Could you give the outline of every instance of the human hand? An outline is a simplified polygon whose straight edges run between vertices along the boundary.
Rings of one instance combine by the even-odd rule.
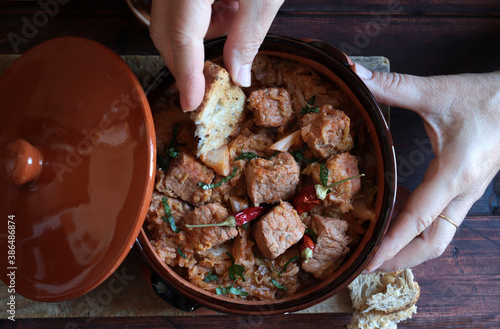
[[[500,169],[500,154],[497,149],[500,144],[500,71],[483,74],[465,74],[446,76],[420,77],[395,73],[373,73],[356,64],[357,72],[379,102],[392,106],[412,110],[421,116],[435,155],[424,175],[423,181],[408,198],[401,212],[394,218],[378,251],[365,270],[370,271],[377,270],[390,271],[415,266],[427,260],[440,256],[451,241],[456,231],[455,226],[438,216],[442,214],[460,225],[473,203],[482,196],[489,183]]]
[[[156,0],[152,2],[150,35],[166,65],[175,77],[180,94],[181,107],[185,111],[191,111],[197,108],[201,103],[204,95],[205,81],[203,73],[204,59],[204,38],[210,39],[227,34],[227,38],[224,48],[223,57],[225,66],[232,78],[234,83],[240,86],[249,86],[251,82],[251,64],[275,16],[284,0],[221,0],[214,3],[214,0],[174,0],[170,1]]]

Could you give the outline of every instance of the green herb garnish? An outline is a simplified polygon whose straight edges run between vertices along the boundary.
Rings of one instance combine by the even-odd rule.
[[[315,96],[312,96],[308,102],[307,101],[306,107],[302,108],[300,112],[300,114],[315,113],[319,113],[320,110],[319,107],[314,107],[313,105],[315,101]]]
[[[275,153],[267,158],[267,160],[269,160],[276,156],[276,155],[281,152],[277,151]]]
[[[179,126],[179,123],[176,123],[173,128],[172,137],[172,138],[168,146],[165,150],[163,155],[159,155],[157,158],[157,166],[161,169],[166,172],[168,170],[170,162],[170,158],[177,158],[178,154],[178,152],[175,146],[176,142],[177,134]]]
[[[217,274],[213,274],[212,275],[213,271],[210,271],[204,279],[205,284],[206,283],[218,280],[219,278]]]
[[[236,280],[238,275],[242,280],[244,283],[246,280],[244,276],[244,272],[245,270],[244,266],[235,263],[234,259],[231,253],[227,252],[226,253],[230,258],[232,264],[233,265],[228,268],[228,275],[230,280]]]
[[[171,158],[177,158],[178,156],[178,152],[175,147],[173,147],[168,149],[168,156]]]
[[[344,183],[351,180],[365,176],[364,174],[358,174],[360,175],[353,176],[331,184],[326,186],[323,186],[319,184],[316,184],[315,187],[316,195],[318,199],[323,200],[326,198],[327,194],[331,192],[331,188]]]
[[[244,223],[246,224],[240,225],[246,230],[248,230],[248,223]]]
[[[230,267],[229,267],[228,271],[229,279],[232,280],[236,280],[238,275],[239,275],[244,283],[246,280],[244,276],[244,272],[245,270],[244,266],[237,264],[235,264]]]
[[[177,249],[177,253],[184,259],[188,258],[186,256],[182,251],[180,247],[180,244]]]
[[[167,223],[169,223],[170,227],[174,233],[179,233],[181,230],[177,228],[175,221],[168,203],[168,199],[164,197],[163,199],[162,197],[162,202],[163,206],[166,216],[162,216],[163,221]]]
[[[287,291],[285,290],[289,290],[288,289],[275,280],[273,278],[271,281],[273,285],[279,289]]]
[[[244,297],[248,296],[248,293],[240,289],[238,289],[232,286],[228,287],[224,287],[216,288],[216,293],[219,295],[223,295],[231,293],[232,294],[238,295]]]
[[[229,256],[229,257],[233,266],[235,263],[233,255],[229,252],[225,252],[226,255]]]
[[[306,158],[305,158],[303,154],[306,149],[306,146],[304,146],[304,147],[297,151],[291,153],[297,162],[302,161],[308,164],[310,164],[314,162],[317,162],[317,159],[314,159],[310,160]]]
[[[314,243],[317,243],[317,235],[314,231],[310,229],[306,229],[305,231],[305,235],[306,234],[311,238]]]
[[[223,178],[218,182],[213,184],[209,184],[201,183],[201,182],[197,185],[201,186],[202,189],[205,190],[216,188],[220,186],[225,183],[231,179],[236,175],[237,171],[237,167],[235,165],[231,174]]]
[[[321,185],[325,187],[328,185],[328,181],[329,171],[325,163],[322,163],[320,166],[320,179]]]
[[[241,153],[234,161],[241,160],[250,160],[259,157],[258,155],[253,152],[243,152],[245,153]]]
[[[295,257],[290,258],[285,264],[283,268],[280,272],[277,273],[279,273],[279,277],[281,278],[281,274],[286,271],[287,268],[289,264],[290,263],[298,260],[300,258],[297,256],[293,256]]]

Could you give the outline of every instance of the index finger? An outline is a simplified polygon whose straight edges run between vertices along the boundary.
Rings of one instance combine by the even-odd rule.
[[[204,61],[204,49],[203,40],[209,26],[211,14],[211,1],[205,0],[194,0],[186,1],[182,0],[168,3],[163,1],[153,1],[152,12],[152,21],[158,22],[160,30],[155,32],[160,35],[155,44],[175,78],[180,94],[181,107],[186,111],[192,111],[199,106],[203,98],[205,87],[205,81],[203,73]]]
[[[238,85],[245,87],[251,86],[251,65],[256,54],[269,29],[276,14],[285,0],[241,0],[239,4],[239,9],[228,33],[227,40],[224,47],[224,63],[234,82]]]

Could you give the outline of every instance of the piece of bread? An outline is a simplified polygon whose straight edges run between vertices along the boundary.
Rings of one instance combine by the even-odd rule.
[[[383,328],[397,328],[397,323],[412,317],[417,311],[416,303],[420,294],[420,289],[418,283],[414,279],[411,269],[407,269],[389,273],[380,272],[362,275],[357,278],[348,286],[355,311],[349,328],[355,329],[360,328],[364,329]]]
[[[205,93],[204,98],[200,106],[191,114],[191,118],[194,122],[196,126],[195,136],[199,139],[197,151],[198,156],[205,154],[210,151],[218,148],[227,143],[228,136],[230,136],[237,124],[241,119],[246,98],[242,90],[232,82],[229,73],[222,67],[207,60],[204,67],[205,83]]]

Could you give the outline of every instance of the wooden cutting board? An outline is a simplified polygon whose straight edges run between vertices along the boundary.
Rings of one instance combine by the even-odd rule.
[[[80,297],[66,302],[48,303],[32,301],[16,294],[16,318],[53,318],[57,317],[72,318],[86,318],[85,322],[90,323],[94,317],[162,316],[174,316],[200,314],[218,314],[205,308],[189,313],[181,311],[171,306],[158,297],[147,283],[141,270],[145,265],[137,251],[133,249],[115,273],[96,289]],[[159,56],[121,56],[132,69],[143,86],[148,85],[156,74],[164,65]],[[300,313],[339,313],[352,312],[352,305],[346,288],[336,295],[313,307],[297,312]],[[390,66],[388,59],[383,57],[352,57],[353,61],[361,64],[371,70],[389,72]],[[19,55],[0,55],[0,75],[16,59]],[[7,286],[1,281],[0,286],[0,304],[5,306],[10,299]],[[381,105],[385,117],[389,119],[389,107]],[[72,323],[73,319],[67,319],[69,327],[77,325]],[[2,311],[0,318],[6,318],[9,314]]]

